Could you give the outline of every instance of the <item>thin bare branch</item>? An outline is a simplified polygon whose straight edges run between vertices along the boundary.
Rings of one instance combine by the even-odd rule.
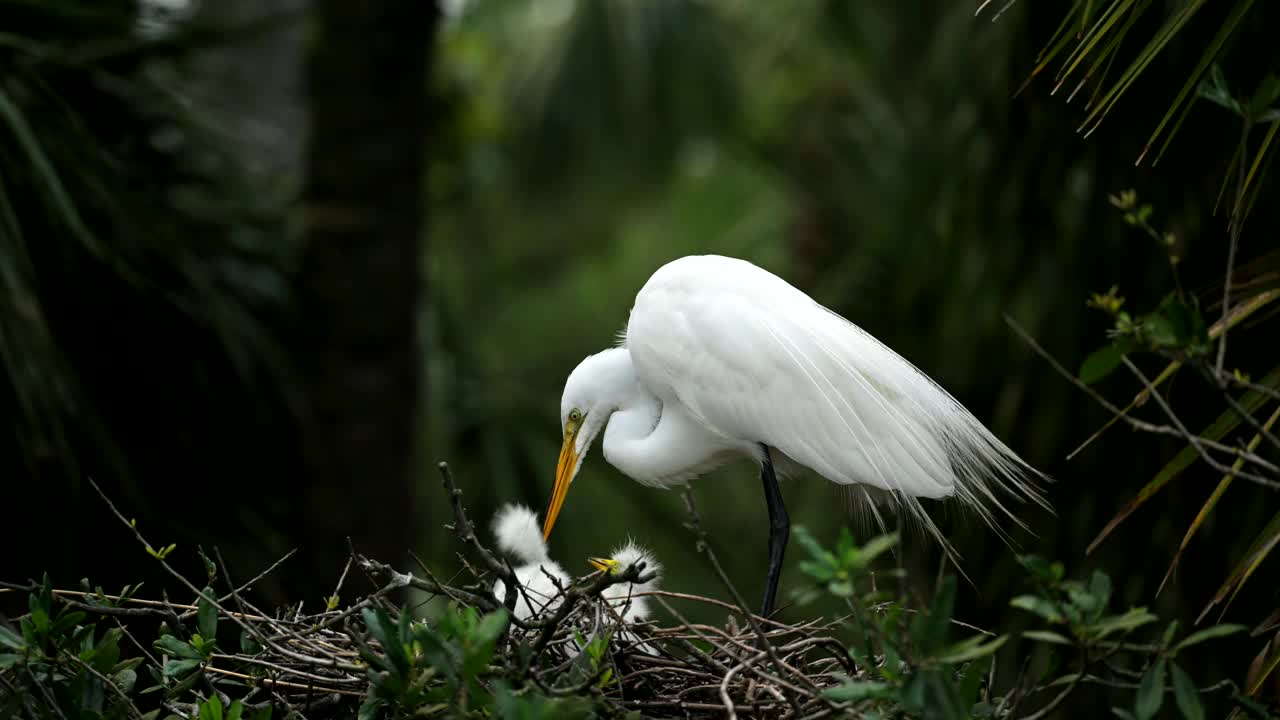
[[[1219,472],[1236,476],[1270,488],[1280,489],[1280,481],[1245,472],[1237,471],[1217,461],[1208,451],[1207,447],[1209,443],[1203,438],[1190,432],[1174,412],[1162,395],[1155,391],[1150,381],[1133,362],[1123,355],[1121,359],[1126,366],[1140,381],[1145,387],[1152,390],[1151,394],[1169,419],[1176,427],[1180,435],[1195,448],[1203,460]]]

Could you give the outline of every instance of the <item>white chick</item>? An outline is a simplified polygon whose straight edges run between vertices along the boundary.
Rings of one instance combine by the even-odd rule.
[[[614,550],[610,558],[591,558],[590,563],[597,568],[616,574],[624,572],[637,562],[643,561],[645,565],[641,572],[642,576],[653,576],[648,581],[639,583],[633,582],[620,583],[606,588],[601,594],[620,615],[624,621],[631,623],[642,621],[649,617],[649,598],[640,594],[657,589],[662,567],[651,552],[629,539],[628,542]]]
[[[515,616],[523,620],[557,606],[561,600],[559,590],[549,575],[554,577],[566,588],[571,582],[570,576],[558,564],[551,560],[535,513],[524,505],[508,504],[499,510],[494,519],[493,528],[499,549],[517,558],[520,564],[514,567],[517,580],[524,589],[516,588]],[[500,579],[495,582],[493,591],[499,602],[505,601],[506,591],[505,585]]]
[[[657,650],[641,640],[635,633],[626,629],[626,624],[642,622],[650,616],[650,598],[642,594],[657,589],[662,567],[651,552],[629,539],[625,544],[615,549],[610,558],[592,558],[588,561],[596,568],[615,574],[624,572],[640,560],[645,563],[641,576],[653,576],[645,582],[626,582],[613,585],[602,591],[601,595],[622,620],[616,631],[615,637],[651,655],[657,655]],[[606,623],[613,622],[611,618],[605,618]]]

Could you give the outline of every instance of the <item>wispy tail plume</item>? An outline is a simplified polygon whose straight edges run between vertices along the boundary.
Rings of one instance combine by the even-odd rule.
[[[543,539],[536,513],[527,507],[519,504],[507,504],[500,509],[493,522],[493,528],[499,549],[516,557],[524,564],[545,563],[550,560],[547,546]]]

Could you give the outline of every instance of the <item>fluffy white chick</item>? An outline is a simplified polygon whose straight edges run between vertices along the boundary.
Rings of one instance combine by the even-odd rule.
[[[647,620],[650,613],[650,598],[642,594],[657,589],[662,569],[652,552],[629,539],[625,544],[616,547],[609,558],[590,558],[589,562],[598,569],[615,574],[625,572],[634,564],[643,560],[644,566],[640,576],[653,576],[644,582],[626,582],[613,585],[602,591],[601,596],[621,619],[615,637],[651,655],[657,655],[657,650],[641,640],[635,633],[627,629],[626,625]],[[601,618],[606,623],[617,622],[609,618]]]
[[[494,518],[493,529],[499,549],[515,557],[521,564],[514,566],[516,577],[522,589],[518,588],[514,610],[516,617],[523,619],[556,607],[561,600],[558,588],[549,576],[554,577],[566,588],[572,580],[561,566],[550,559],[536,514],[524,505],[508,504],[501,508]],[[492,590],[500,602],[505,601],[506,585],[499,579]]]
[[[649,598],[641,594],[657,589],[662,569],[652,552],[632,540],[628,541],[614,550],[609,558],[591,558],[590,563],[598,569],[606,570],[614,574],[622,573],[638,562],[643,561],[644,565],[641,576],[653,576],[645,582],[626,582],[613,585],[605,589],[601,594],[620,615],[624,621],[631,623],[642,621],[648,618],[650,610]]]

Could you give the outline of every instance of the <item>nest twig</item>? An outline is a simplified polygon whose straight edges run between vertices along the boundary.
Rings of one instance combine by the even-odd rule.
[[[809,621],[792,625],[753,615],[723,573],[719,574],[734,602],[660,590],[643,593],[669,613],[671,622],[624,622],[616,607],[600,597],[613,584],[649,580],[642,562],[620,573],[595,572],[568,583],[546,611],[527,617],[511,617],[479,682],[501,680],[510,687],[534,689],[550,697],[579,695],[616,712],[639,710],[646,717],[749,717],[814,718],[844,715],[851,707],[828,699],[822,692],[859,674],[835,632],[840,619]],[[400,613],[386,597],[408,586],[483,614],[512,609],[519,583],[513,571],[477,536],[453,477],[442,462],[440,474],[454,514],[452,528],[474,562],[466,562],[462,581],[444,582],[420,562],[422,574],[408,573],[352,550],[343,578],[354,565],[380,586],[343,606],[305,615],[298,606],[269,613],[254,606],[243,594],[252,581],[236,587],[215,551],[226,593],[203,601],[215,606],[220,620],[239,628],[243,645],[234,653],[223,643],[203,659],[195,672],[203,675],[186,696],[163,699],[164,707],[189,716],[202,700],[216,695],[226,703],[237,697],[251,709],[270,705],[301,718],[348,716],[368,697],[377,675],[367,658],[386,654],[362,617],[366,610],[380,609],[394,616]],[[174,636],[190,638],[199,605],[69,590],[54,590],[60,601],[124,628],[143,617],[164,621]],[[700,604],[728,612],[724,626],[689,622],[676,605]],[[709,564],[718,568],[689,497],[690,525]],[[202,590],[171,567],[162,554],[156,556],[164,568],[199,598]],[[610,637],[604,653],[594,656],[583,643],[606,632]],[[102,499],[145,547],[153,548],[104,494]],[[136,649],[156,662],[156,648],[129,634]],[[0,583],[0,591],[40,592],[40,586]],[[507,583],[504,604],[492,592],[495,582]]]

